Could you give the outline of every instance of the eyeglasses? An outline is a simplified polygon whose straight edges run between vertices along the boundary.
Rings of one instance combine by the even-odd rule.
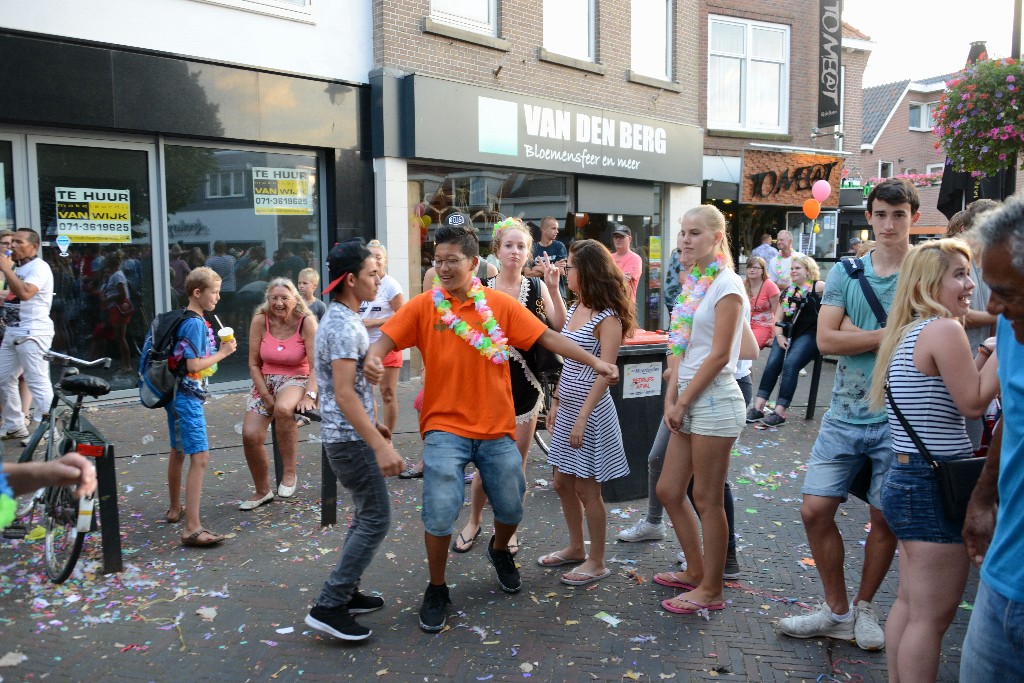
[[[458,267],[461,262],[470,258],[465,256],[458,258],[453,258],[441,260],[433,260],[432,263],[435,269],[439,270],[443,267],[446,266],[453,269]]]
[[[570,270],[571,270],[578,267],[566,264],[564,267],[564,268],[567,274]]]

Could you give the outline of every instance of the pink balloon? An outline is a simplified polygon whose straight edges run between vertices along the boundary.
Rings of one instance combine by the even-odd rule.
[[[823,179],[815,182],[812,186],[812,196],[819,202],[824,202],[831,195],[831,186],[829,182]]]

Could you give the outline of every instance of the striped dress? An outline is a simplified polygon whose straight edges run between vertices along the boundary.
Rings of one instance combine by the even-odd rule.
[[[889,383],[894,401],[933,457],[938,460],[971,455],[973,448],[965,428],[965,420],[956,407],[942,377],[924,375],[914,366],[913,356],[919,334],[929,323],[938,318],[931,318],[921,323],[910,332],[894,354],[889,368]],[[917,449],[889,405],[888,414],[894,453],[917,454]]]
[[[559,404],[554,432],[551,439],[548,463],[563,473],[582,478],[595,478],[599,483],[628,475],[629,471],[616,410],[607,387],[589,418],[584,432],[582,448],[578,449],[570,448],[569,439],[576,420],[597,377],[596,372],[588,366],[566,357],[558,386]],[[575,303],[568,312],[562,334],[583,349],[596,356],[600,356],[600,344],[594,333],[596,326],[605,318],[616,315],[612,310],[606,309],[595,315],[577,331],[569,331],[568,326],[576,307]]]

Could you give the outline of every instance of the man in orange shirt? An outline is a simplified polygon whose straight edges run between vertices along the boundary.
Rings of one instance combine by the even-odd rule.
[[[424,441],[424,475],[422,516],[430,576],[420,612],[420,626],[426,632],[438,632],[446,626],[449,596],[445,573],[450,537],[464,501],[464,468],[470,462],[475,463],[494,512],[495,534],[488,544],[488,557],[495,568],[501,589],[512,594],[521,590],[520,575],[507,545],[522,518],[525,483],[521,457],[514,441],[515,419],[506,347],[529,349],[535,342],[554,352],[586,363],[612,383],[618,382],[618,367],[601,361],[543,324],[515,298],[483,287],[474,276],[479,262],[479,244],[474,229],[461,226],[446,226],[436,231],[434,264],[437,275],[433,289],[409,300],[381,329],[382,337],[369,348],[364,367],[365,376],[375,383],[383,374],[382,357],[392,350],[418,346],[427,369],[419,428]]]

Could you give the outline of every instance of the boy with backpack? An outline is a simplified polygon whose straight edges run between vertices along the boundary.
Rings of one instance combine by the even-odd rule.
[[[184,516],[185,526],[180,542],[187,547],[202,547],[216,545],[225,538],[206,530],[201,523],[199,512],[203,480],[209,459],[206,422],[203,407],[207,395],[208,377],[215,372],[217,363],[236,351],[237,340],[222,342],[218,351],[212,328],[203,317],[204,312],[213,312],[220,298],[221,278],[209,267],[200,267],[191,271],[184,281],[189,303],[174,335],[174,344],[168,360],[171,369],[181,374],[172,398],[166,405],[170,442],[168,473],[170,504],[166,517],[168,523],[178,523]],[[181,477],[186,454],[190,457],[185,489],[185,505],[181,504]]]
[[[322,438],[326,456],[335,475],[352,496],[355,512],[337,565],[326,582],[320,595],[305,619],[306,625],[340,639],[354,641],[367,639],[372,632],[355,621],[354,616],[383,608],[384,602],[381,597],[365,595],[358,590],[361,578],[387,533],[390,523],[390,499],[384,477],[399,475],[403,461],[382,428],[373,419],[373,388],[363,375],[363,365],[369,345],[368,333],[358,312],[361,303],[375,298],[380,281],[376,261],[360,238],[335,245],[328,257],[330,281],[323,293],[332,295],[332,302],[317,331],[315,350],[317,381],[321,391]]]

